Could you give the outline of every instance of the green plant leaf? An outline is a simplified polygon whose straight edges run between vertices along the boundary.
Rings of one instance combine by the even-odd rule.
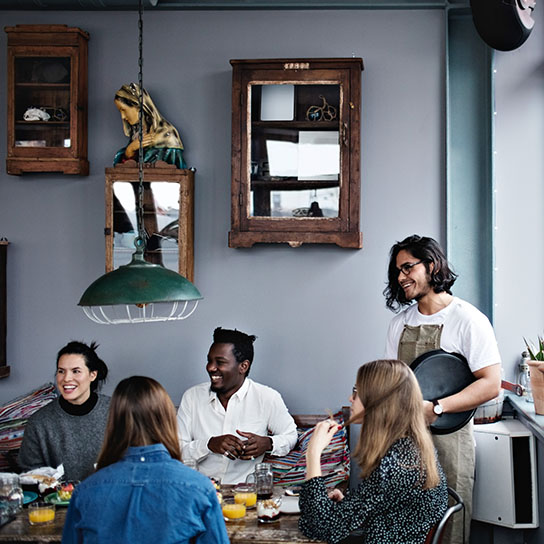
[[[530,343],[524,336],[523,338],[531,359],[537,361],[544,361],[544,339],[539,335],[539,351],[537,351],[532,343]]]

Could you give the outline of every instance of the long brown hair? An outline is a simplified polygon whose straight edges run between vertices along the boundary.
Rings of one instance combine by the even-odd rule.
[[[406,296],[399,282],[399,271],[396,264],[396,260],[399,253],[404,250],[411,254],[416,259],[422,261],[427,271],[429,285],[435,293],[445,292],[452,295],[451,288],[458,277],[448,262],[443,249],[433,238],[416,235],[412,235],[397,243],[391,248],[388,270],[388,283],[383,293],[386,298],[386,307],[397,313],[404,306],[413,303]]]
[[[361,420],[359,414],[355,414],[351,417],[352,422],[362,423],[361,431],[354,455],[361,469],[361,476],[367,478],[381,461],[394,442],[404,437],[411,437],[420,453],[420,469],[424,488],[428,489],[438,485],[439,479],[434,446],[424,418],[422,394],[414,374],[407,364],[399,360],[375,360],[360,367],[357,374],[356,389],[364,409]]]
[[[176,414],[174,406],[168,394],[160,383],[150,377],[134,376],[122,380],[117,386],[111,399],[107,424],[104,440],[97,464],[97,470],[119,461],[130,446],[141,446],[162,443],[174,459],[181,460],[181,453],[178,438]]]

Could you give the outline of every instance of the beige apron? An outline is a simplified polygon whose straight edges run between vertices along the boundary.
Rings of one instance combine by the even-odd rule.
[[[464,544],[469,542],[472,507],[472,496],[474,480],[475,458],[473,431],[473,419],[457,432],[444,435],[433,435],[433,441],[437,450],[439,459],[447,478],[448,485],[457,491],[462,498],[465,506],[464,515],[458,514],[452,517],[453,523],[448,524],[441,544]],[[413,326],[405,325],[399,341],[398,358],[409,365],[419,356],[435,349],[440,349],[440,342],[443,325],[427,325]]]

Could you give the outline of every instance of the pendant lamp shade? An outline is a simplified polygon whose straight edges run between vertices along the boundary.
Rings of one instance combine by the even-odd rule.
[[[130,263],[104,275],[93,282],[85,291],[78,304],[92,321],[102,324],[137,323],[145,322],[179,320],[187,318],[193,313],[202,297],[197,288],[188,280],[179,274],[162,266],[145,261],[141,250],[137,249]]]

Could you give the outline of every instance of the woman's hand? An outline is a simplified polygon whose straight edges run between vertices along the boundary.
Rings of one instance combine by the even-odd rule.
[[[335,420],[330,419],[319,422],[316,426],[308,446],[308,451],[312,450],[320,455],[331,441],[334,435],[341,427]]]
[[[328,491],[327,496],[334,502],[339,502],[343,500],[344,499],[344,495],[340,489],[335,488],[333,489]]]
[[[341,426],[335,421],[330,419],[319,422],[316,426],[310,440],[306,454],[306,479],[310,479],[314,477],[321,476],[320,456],[323,451],[330,442],[335,434]]]

